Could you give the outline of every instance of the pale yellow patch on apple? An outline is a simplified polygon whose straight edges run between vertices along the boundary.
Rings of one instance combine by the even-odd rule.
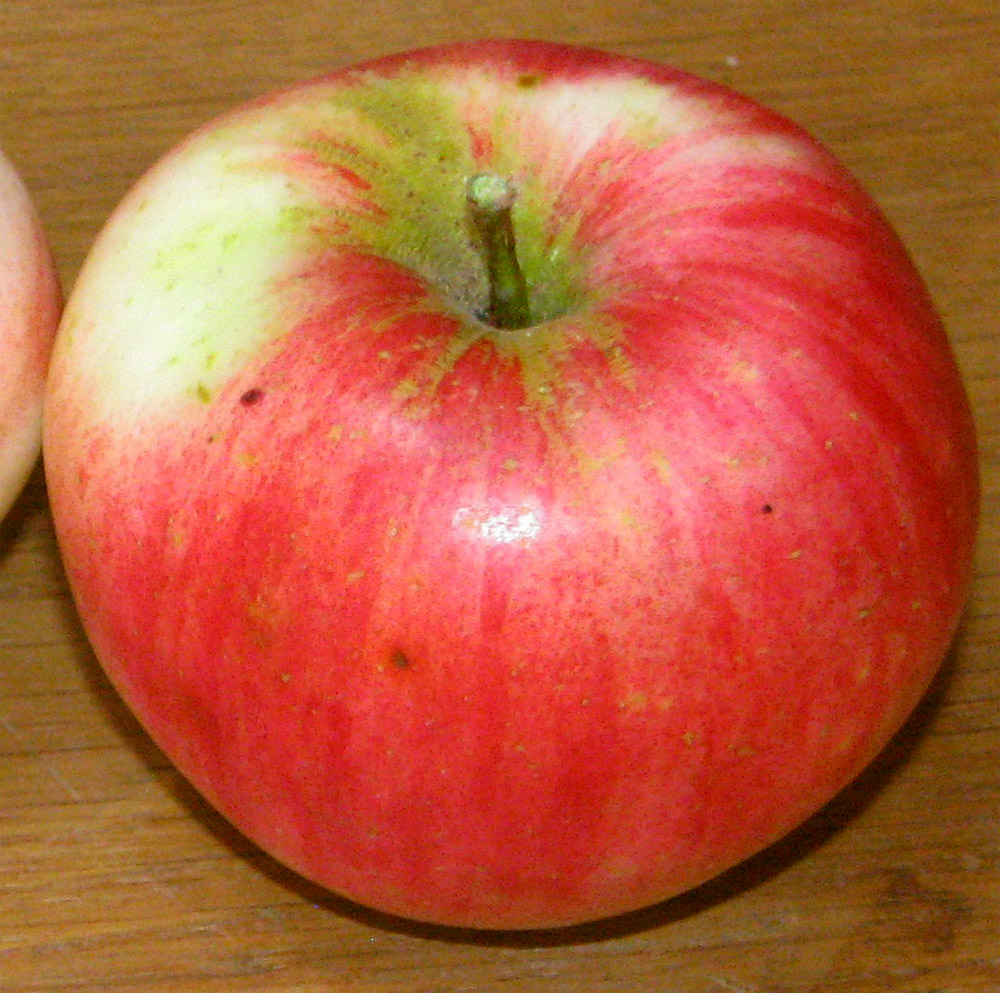
[[[596,80],[583,87],[577,82],[554,82],[526,94],[537,124],[556,134],[566,132],[566,121],[573,121],[571,137],[573,149],[563,146],[564,161],[560,164],[571,171],[591,149],[611,135],[626,136],[638,146],[654,147],[666,139],[692,133],[705,126],[710,116],[707,108],[685,96],[682,100],[673,88],[638,77],[622,76]],[[711,116],[717,118],[718,110],[714,109]]]
[[[297,245],[297,226],[287,218],[301,204],[301,195],[281,173],[252,167],[253,146],[228,147],[224,134],[183,147],[148,175],[123,202],[86,261],[64,316],[58,349],[72,352],[76,368],[95,385],[90,395],[109,412],[155,404],[158,400],[180,398],[206,403],[240,365],[270,339],[288,327],[295,308],[294,294],[274,292]]]

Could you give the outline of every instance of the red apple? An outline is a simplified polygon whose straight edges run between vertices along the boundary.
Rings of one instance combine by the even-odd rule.
[[[553,927],[628,911],[699,884],[790,831],[852,779],[898,729],[931,680],[954,634],[967,586],[979,499],[971,414],[946,336],[918,275],[881,213],[830,155],[789,121],[726,89],[659,65],[552,44],[500,41],[425,49],[338,72],[239,109],[209,124],[161,161],[120,204],[81,272],[59,332],[47,401],[45,448],[53,511],[76,603],[101,664],[157,742],[202,793],[253,840],[307,877],[364,904],[417,919],[486,928]]]
[[[59,316],[61,297],[53,260],[30,196],[10,160],[0,150],[0,357],[0,517],[6,515],[37,461],[41,445],[41,416],[47,363]]]

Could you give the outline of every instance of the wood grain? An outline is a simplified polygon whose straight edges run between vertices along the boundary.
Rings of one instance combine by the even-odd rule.
[[[384,918],[331,897],[292,876],[238,836],[179,778],[118,701],[89,651],[66,590],[39,472],[0,532],[0,988],[4,991],[177,991],[183,993],[358,991],[362,993],[641,991],[683,993],[995,993],[1000,987],[1000,376],[998,372],[998,11],[988,0],[846,0],[830,5],[771,0],[507,0],[433,0],[416,7],[401,0],[343,3],[306,0],[5,0],[0,5],[0,139],[37,199],[67,289],[107,213],[143,170],[195,125],[245,98],[358,59],[434,42],[485,35],[532,36],[605,47],[664,61],[733,85],[795,118],[820,136],[862,179],[900,230],[942,311],[968,385],[981,441],[984,500],[976,575],[963,627],[938,681],[904,730],[863,777],[790,838],[700,890],[630,917],[561,933],[506,936],[447,931]]]

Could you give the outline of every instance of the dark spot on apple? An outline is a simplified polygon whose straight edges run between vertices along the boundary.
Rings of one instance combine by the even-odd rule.
[[[395,668],[399,670],[407,670],[411,667],[411,663],[408,657],[400,650],[396,649],[392,656],[392,663]]]
[[[539,85],[543,80],[543,75],[534,73],[526,73],[518,76],[517,85],[523,89],[530,89]]]
[[[765,514],[771,514],[773,511],[773,507],[770,503],[766,503],[761,507],[761,512]]]
[[[244,392],[240,397],[240,404],[244,406],[253,406],[260,402],[264,396],[263,390],[255,387]]]

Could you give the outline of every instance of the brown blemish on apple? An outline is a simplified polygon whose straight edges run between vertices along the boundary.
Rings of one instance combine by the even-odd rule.
[[[670,462],[666,455],[662,452],[654,451],[649,454],[648,458],[657,476],[662,483],[667,484],[671,483],[673,472]]]
[[[258,404],[264,397],[264,391],[258,388],[252,388],[247,390],[240,396],[239,401],[241,405],[248,407]]]
[[[617,519],[621,527],[629,531],[636,531],[642,529],[644,525],[643,519],[637,515],[634,509],[629,507],[620,508]]]
[[[619,709],[627,712],[636,713],[644,711],[647,707],[648,703],[648,696],[642,691],[635,690],[628,693],[619,703]]]
[[[259,647],[266,648],[272,643],[278,632],[287,625],[289,616],[285,607],[266,591],[261,591],[246,602],[245,613],[250,640]]]
[[[187,544],[187,531],[177,522],[172,514],[168,523],[168,536],[170,543],[174,549],[181,549]]]
[[[583,452],[577,460],[577,467],[581,474],[589,476],[611,470],[612,472],[619,463],[629,455],[629,448],[627,440],[623,437],[618,437],[601,448]]]
[[[758,368],[750,362],[744,359],[738,359],[729,371],[729,378],[736,383],[749,384],[754,382],[760,378],[760,372]]]
[[[410,670],[412,664],[407,655],[401,650],[397,648],[393,653],[391,659],[392,666],[396,669],[402,671]]]

